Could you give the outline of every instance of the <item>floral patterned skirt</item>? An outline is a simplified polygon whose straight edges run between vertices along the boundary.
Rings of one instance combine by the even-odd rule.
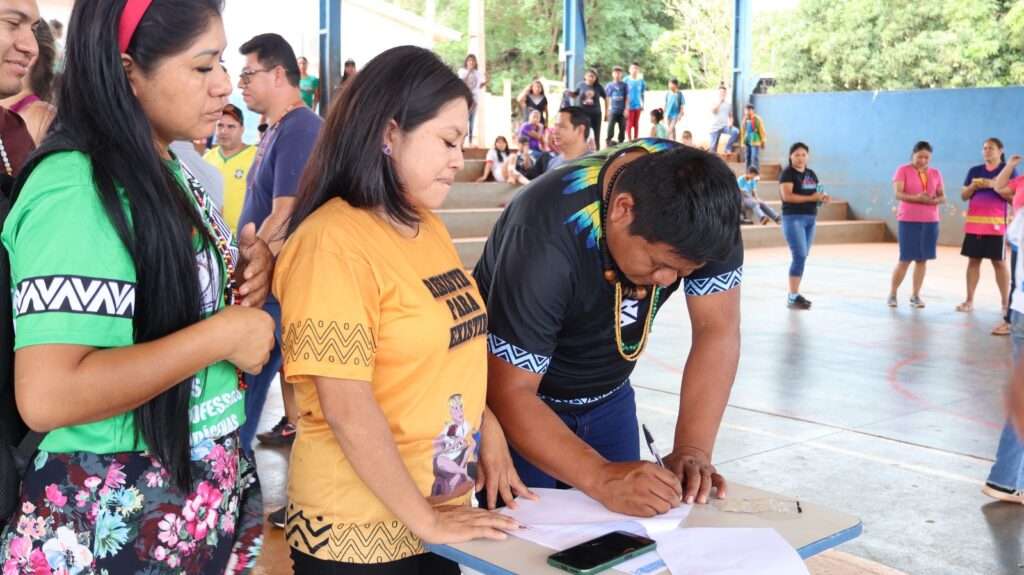
[[[194,492],[184,495],[171,485],[167,471],[147,453],[135,452],[100,455],[89,453],[39,453],[30,466],[22,485],[21,508],[0,536],[0,559],[3,575],[172,574],[248,574],[256,562],[262,543],[262,495],[253,463],[238,449],[237,434],[194,446],[192,451]]]

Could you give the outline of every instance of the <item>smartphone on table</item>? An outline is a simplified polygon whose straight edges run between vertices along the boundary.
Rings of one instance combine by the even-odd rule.
[[[548,556],[548,563],[557,568],[579,575],[588,575],[601,572],[621,563],[655,549],[656,542],[648,538],[625,531],[615,531]]]

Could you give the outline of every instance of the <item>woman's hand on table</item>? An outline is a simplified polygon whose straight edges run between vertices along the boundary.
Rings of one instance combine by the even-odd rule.
[[[490,511],[468,506],[443,506],[434,508],[435,516],[432,524],[425,533],[416,533],[427,544],[455,544],[477,539],[505,540],[507,536],[506,531],[520,530],[520,524],[513,518]]]
[[[495,416],[488,410],[485,415],[481,431],[480,460],[477,468],[476,491],[486,490],[487,509],[494,509],[497,504],[497,497],[500,495],[506,506],[513,509],[518,507],[513,497],[517,496],[532,500],[539,499],[521,480],[513,464],[505,435]]]

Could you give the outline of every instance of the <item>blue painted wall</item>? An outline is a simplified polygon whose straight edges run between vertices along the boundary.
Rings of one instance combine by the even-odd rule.
[[[856,219],[884,220],[895,238],[897,201],[893,200],[891,179],[897,167],[908,162],[914,144],[919,140],[928,140],[935,149],[931,165],[941,170],[950,202],[942,208],[940,244],[959,245],[963,237],[963,221],[966,205],[959,196],[964,177],[971,166],[982,163],[981,148],[987,137],[998,137],[1005,143],[1007,156],[1024,152],[1024,87],[968,89],[763,95],[754,96],[754,103],[766,126],[768,146],[765,153],[768,161],[786,164],[789,145],[797,141],[805,142],[811,150],[810,164],[834,197],[850,202],[851,216]]]

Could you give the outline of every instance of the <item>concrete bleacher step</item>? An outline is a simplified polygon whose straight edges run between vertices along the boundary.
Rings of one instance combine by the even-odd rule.
[[[886,241],[886,227],[883,221],[819,221],[816,226],[814,244],[821,244],[873,243]],[[787,246],[780,226],[770,224],[766,226],[756,225],[742,226],[742,232],[745,249],[768,247],[779,247]]]
[[[441,209],[495,208],[500,208],[507,204],[517,193],[521,186],[514,184],[488,182],[484,183],[468,183],[456,182],[452,187]]]
[[[463,149],[463,156],[465,160],[484,160],[488,151],[487,148],[468,147]]]
[[[758,180],[757,190],[759,197],[763,200],[768,202],[777,201],[781,201],[781,196],[780,183],[777,181],[762,180]]]
[[[503,207],[489,208],[441,209],[435,211],[446,227],[453,238],[488,236],[503,212]]]
[[[886,227],[883,221],[818,221],[814,242],[818,244],[873,243],[886,241]],[[768,247],[781,247],[786,245],[781,228],[773,223],[765,226],[755,224],[740,227],[745,249]],[[453,241],[464,266],[468,269],[474,267],[481,255],[487,238],[483,235],[474,237],[455,237]]]
[[[782,168],[780,164],[761,163],[760,166],[760,175],[761,181],[778,181]],[[737,176],[744,175],[746,172],[746,167],[744,163],[740,162],[729,162],[729,166]]]
[[[487,236],[479,236],[475,237],[453,237],[453,242],[456,248],[456,250],[465,269],[472,269],[480,259],[486,242]]]
[[[463,169],[456,173],[455,180],[457,182],[474,182],[483,174],[486,167],[486,160],[469,159],[465,159]]]
[[[717,155],[721,158],[728,163],[733,163],[740,162],[740,156],[738,152],[725,153],[723,152],[718,152]]]

